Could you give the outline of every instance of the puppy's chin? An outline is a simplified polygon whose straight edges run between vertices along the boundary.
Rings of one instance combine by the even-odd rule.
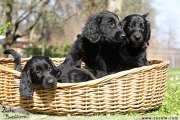
[[[141,47],[143,44],[142,42],[131,42],[130,45],[135,48]]]
[[[126,40],[123,40],[115,38],[112,38],[108,37],[110,38],[104,38],[103,41],[105,41],[109,43],[113,43],[122,44],[122,45],[126,44],[125,41]]]
[[[132,47],[138,48],[139,46],[140,48],[140,44],[132,44]]]
[[[55,88],[57,86],[55,85],[40,85],[42,89],[46,90],[45,89]]]
[[[122,40],[118,39],[112,39],[111,41],[115,43],[124,43]]]

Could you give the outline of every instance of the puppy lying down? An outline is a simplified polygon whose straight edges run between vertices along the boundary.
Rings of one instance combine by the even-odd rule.
[[[95,79],[95,77],[86,70],[81,68],[73,68],[69,71],[63,76],[61,76],[62,71],[59,70],[61,69],[57,69],[57,68],[50,58],[45,56],[34,56],[29,60],[27,62],[24,67],[23,69],[21,66],[21,58],[20,56],[16,51],[12,49],[9,49],[4,51],[4,54],[10,54],[14,57],[15,65],[15,70],[20,71],[21,73],[21,77],[19,91],[20,89],[20,95],[26,98],[27,99],[32,99],[34,90],[33,89],[33,84],[41,85],[39,86],[43,89],[47,89],[51,88],[56,87],[58,81],[59,82],[64,83],[68,83],[81,82]]]

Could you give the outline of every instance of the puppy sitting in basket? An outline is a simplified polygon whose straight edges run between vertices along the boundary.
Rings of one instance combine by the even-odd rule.
[[[122,23],[123,23],[123,29],[126,35],[128,43],[119,50],[120,60],[121,61],[119,66],[117,67],[120,69],[119,71],[132,69],[133,68],[149,65],[149,64],[146,57],[146,51],[148,44],[149,46],[150,33],[151,35],[150,23],[146,18],[148,14],[148,13],[143,15],[135,14],[129,15],[125,17]]]
[[[89,73],[93,73],[93,74],[96,78],[100,78],[113,72],[119,62],[117,51],[117,49],[125,44],[125,34],[122,28],[122,25],[117,15],[109,11],[101,11],[90,17],[84,27],[82,33],[78,35],[76,40],[72,46],[66,57],[65,61],[58,67],[62,71],[61,76],[67,78],[67,72],[73,68],[77,68],[82,69],[81,67],[81,63],[84,62],[86,66],[85,66],[87,70],[88,68]],[[93,79],[88,79],[91,80]]]

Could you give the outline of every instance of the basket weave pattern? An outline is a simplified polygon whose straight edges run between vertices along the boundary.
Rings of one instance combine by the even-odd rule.
[[[166,80],[168,67],[169,63],[167,60],[159,59],[148,59],[151,65],[133,69],[106,76],[102,78],[86,82],[78,83],[58,83],[56,88],[45,90],[40,89],[40,86],[34,85],[35,90],[33,100],[26,100],[22,97],[20,97],[19,90],[20,73],[14,70],[13,71],[14,65],[13,59],[8,58],[0,58],[0,103],[3,105],[7,105],[17,107],[22,107],[31,112],[36,113],[43,113],[63,115],[69,114],[73,115],[80,114],[86,115],[102,113],[108,113],[132,111],[143,112],[160,106],[164,97]],[[55,64],[62,63],[64,59],[51,58]],[[26,63],[28,59],[24,58],[22,60],[22,66]]]

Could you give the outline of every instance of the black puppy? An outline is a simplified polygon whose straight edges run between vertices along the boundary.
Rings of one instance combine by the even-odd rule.
[[[146,56],[146,51],[148,44],[149,46],[149,42],[151,31],[150,26],[150,22],[146,20],[146,18],[148,14],[140,15],[136,14],[132,14],[124,18],[123,23],[123,27],[125,34],[126,34],[128,43],[121,49],[120,48],[119,52],[121,59],[119,60],[121,60],[119,68],[121,68],[121,70],[126,70],[147,65],[148,65],[148,62]]]
[[[117,52],[115,48],[114,50],[114,44],[118,44],[120,45],[124,43],[123,39],[125,35],[123,31],[122,26],[117,15],[111,12],[107,11],[102,11],[90,17],[85,26],[81,34],[78,35],[76,40],[73,45],[66,57],[65,61],[59,67],[66,69],[61,71],[67,71],[73,67],[80,68],[82,61],[86,64],[86,68],[91,72],[92,72],[95,77],[98,78],[102,77],[109,74],[117,65],[118,60],[117,59]],[[65,72],[61,75],[66,74],[66,72]]]
[[[82,68],[70,67],[68,71],[65,70],[67,69],[60,68],[64,66],[60,66],[58,70],[57,68],[49,57],[43,56],[33,56],[26,64],[23,70],[21,66],[21,61],[20,56],[15,50],[11,49],[4,51],[4,54],[10,54],[14,57],[15,65],[15,70],[22,72],[20,84],[20,89],[21,95],[26,97],[27,98],[33,95],[33,91],[32,84],[37,84],[41,86],[41,88],[46,89],[51,88],[56,86],[57,82],[57,81],[63,83],[68,83],[83,82],[88,80],[95,79],[95,78],[92,73],[91,73],[85,69]],[[65,73],[67,74],[62,74],[61,76],[61,73]]]
[[[57,70],[56,67],[50,58],[45,56],[34,56],[29,60],[28,60],[23,69],[21,67],[20,56],[17,52],[12,49],[10,49],[4,51],[4,54],[10,54],[14,57],[15,61],[15,69],[23,73],[21,73],[20,89],[19,87],[20,93],[20,95],[25,97],[27,99],[31,99],[33,95],[33,88],[32,84],[36,84],[41,86],[41,88],[46,89],[52,88],[56,86],[57,82],[57,80],[55,76],[57,74]]]
[[[58,71],[59,71],[57,75],[56,75],[58,82],[65,83],[72,83],[85,82],[89,80],[93,80],[96,79],[92,73],[87,70],[83,68],[79,68],[74,66],[70,66],[67,68],[62,68],[66,66],[62,65],[60,65]]]

